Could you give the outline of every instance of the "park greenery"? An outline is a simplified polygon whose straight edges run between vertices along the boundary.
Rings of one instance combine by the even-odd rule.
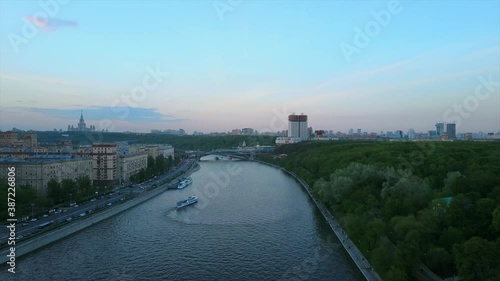
[[[489,281],[500,280],[500,142],[339,142],[305,142],[297,144],[280,146],[274,155],[263,155],[261,159],[296,173],[313,187],[315,194],[335,215],[352,240],[365,255],[384,280],[416,280],[421,262],[442,278],[458,275],[464,280],[482,280]]]
[[[125,133],[97,132],[38,132],[37,137],[40,145],[47,144],[57,144],[64,139],[70,139],[74,147],[82,145],[89,145],[96,142],[128,142],[131,144],[170,144],[178,151],[194,150],[207,151],[224,148],[234,148],[243,144],[244,141],[247,146],[264,145],[274,145],[275,137],[271,136],[255,135],[219,135],[215,136],[209,135],[186,135],[182,136],[163,134]]]

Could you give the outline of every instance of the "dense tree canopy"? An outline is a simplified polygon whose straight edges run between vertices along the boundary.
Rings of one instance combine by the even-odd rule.
[[[83,145],[88,145],[94,142],[108,142],[127,141],[131,143],[164,144],[171,144],[177,151],[192,150],[209,151],[213,149],[228,148],[233,148],[238,146],[245,142],[247,146],[253,146],[258,144],[263,145],[274,145],[275,137],[270,136],[252,135],[229,135],[219,136],[201,135],[195,136],[191,135],[179,136],[175,135],[157,134],[116,133],[88,132],[64,132],[69,137],[62,137],[62,132],[37,132],[38,143],[59,143],[64,138],[69,138],[74,146]]]
[[[284,157],[261,156],[261,159],[284,167],[298,174],[312,186],[317,197],[333,211],[351,238],[385,280],[408,280],[413,279],[421,261],[439,275],[446,278],[458,274],[465,280],[484,280],[491,281],[500,276],[500,172],[500,142],[347,142],[334,142],[307,142],[279,147],[275,153],[288,155]]]

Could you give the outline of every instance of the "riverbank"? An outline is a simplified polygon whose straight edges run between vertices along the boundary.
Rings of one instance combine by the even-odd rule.
[[[84,218],[56,229],[41,234],[15,245],[15,256],[16,260],[20,257],[57,241],[91,226],[101,222],[114,216],[130,209],[155,197],[168,190],[169,182],[146,193],[144,193],[132,199],[115,206],[86,217]],[[8,261],[8,255],[10,251],[10,248],[5,248],[0,251],[0,266],[5,265]],[[195,161],[194,164],[184,173],[173,179],[171,182],[177,180],[178,178],[187,176],[197,170],[197,164]]]
[[[376,272],[356,246],[349,238],[338,222],[324,206],[319,200],[314,197],[312,189],[310,188],[308,184],[294,173],[287,170],[279,166],[275,165],[263,161],[257,160],[253,161],[276,168],[281,170],[289,175],[302,185],[302,186],[308,193],[310,197],[314,202],[328,223],[342,245],[367,281],[382,281],[382,279]]]

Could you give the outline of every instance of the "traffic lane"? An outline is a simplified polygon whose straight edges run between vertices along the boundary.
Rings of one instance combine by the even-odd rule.
[[[111,202],[115,202],[123,198],[122,190],[109,195],[104,195],[97,198],[93,201],[89,201],[82,205],[78,205],[78,207],[73,207],[59,208],[63,211],[61,213],[49,215],[48,217],[43,217],[34,222],[30,221],[22,223],[20,222],[16,222],[16,234],[17,236],[35,233],[39,230],[38,225],[51,221],[58,222],[62,222],[71,217],[71,218],[78,217],[81,213],[98,208],[102,208]],[[155,180],[149,180],[131,188],[129,186],[128,190],[136,194],[149,190],[155,183],[158,187],[165,184],[171,185],[173,180],[177,177],[176,174],[185,172],[189,168],[191,167],[192,161],[189,161],[181,165],[180,165],[164,174],[160,176]],[[0,244],[6,242],[10,231],[5,227],[0,230]]]
[[[26,226],[19,222],[16,225],[16,236],[18,237],[21,235],[26,236],[30,234],[33,234],[39,231],[39,226],[40,224],[52,221],[61,223],[71,217],[72,219],[78,217],[81,213],[85,213],[90,210],[91,211],[95,210],[95,208],[101,208],[106,207],[108,203],[115,203],[120,201],[120,200],[125,197],[121,194],[113,194],[110,198],[107,197],[96,200],[92,202],[90,201],[84,205],[80,205],[77,207],[72,207],[66,208],[66,212],[63,212],[39,219],[33,222],[28,222]],[[9,232],[7,232],[0,237],[0,243],[6,243],[8,236]],[[8,231],[7,228],[4,229]]]

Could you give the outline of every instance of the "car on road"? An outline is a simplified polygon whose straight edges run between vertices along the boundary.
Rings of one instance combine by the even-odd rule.
[[[32,222],[34,222],[38,220],[36,218],[32,218],[31,221]]]
[[[65,220],[68,221],[68,222],[72,220],[72,218],[70,217]]]
[[[81,217],[83,217],[87,214],[85,213],[80,213],[79,216]]]
[[[112,204],[111,202],[106,205],[110,206],[112,205]]]
[[[43,217],[44,218],[48,217],[48,215],[46,214],[44,214]]]

